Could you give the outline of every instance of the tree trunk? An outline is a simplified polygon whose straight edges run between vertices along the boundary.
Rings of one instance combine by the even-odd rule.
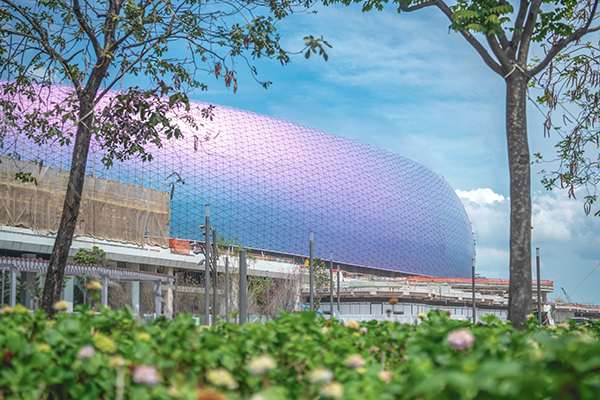
[[[80,102],[79,119],[69,178],[62,215],[50,260],[42,297],[41,307],[50,315],[54,314],[53,306],[60,298],[62,287],[64,271],[77,222],[85,176],[86,165],[94,120],[93,111],[93,103],[97,88],[94,90],[87,90],[80,94]]]
[[[513,326],[521,329],[532,309],[531,239],[531,200],[530,177],[530,158],[528,142],[526,112],[526,98],[528,78],[519,71],[515,71],[507,78],[506,121],[510,177],[510,274],[508,318]]]

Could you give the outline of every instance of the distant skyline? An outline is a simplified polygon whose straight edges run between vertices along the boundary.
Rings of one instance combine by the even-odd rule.
[[[447,19],[436,9],[425,9],[415,13],[399,15],[393,11],[362,13],[359,7],[317,7],[318,14],[300,14],[283,21],[277,26],[288,49],[301,49],[305,35],[322,36],[332,45],[327,63],[314,54],[308,61],[301,55],[293,57],[291,64],[283,67],[276,61],[261,60],[257,64],[260,79],[273,81],[273,85],[266,90],[256,84],[243,63],[238,64],[238,93],[234,94],[213,77],[207,76],[209,91],[192,94],[195,100],[230,106],[276,117],[372,145],[417,161],[444,176],[462,200],[472,222],[477,244],[477,272],[483,276],[508,278],[509,196],[509,181],[504,121],[505,92],[503,79],[492,72],[459,34],[449,30]],[[564,287],[575,302],[599,304],[600,267],[577,289],[578,284],[600,263],[600,218],[584,215],[581,200],[569,199],[565,191],[546,191],[540,184],[539,166],[534,166],[532,172],[533,219],[532,224],[533,256],[537,247],[541,248],[542,278],[554,281],[555,291],[552,297],[564,297],[560,288]],[[542,114],[529,102],[528,107],[530,153],[539,152],[551,160],[558,137],[543,138]]]

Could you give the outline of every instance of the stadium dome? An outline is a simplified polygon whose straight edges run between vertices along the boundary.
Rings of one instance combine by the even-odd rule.
[[[328,259],[331,250],[336,261],[386,270],[443,277],[469,277],[475,247],[470,222],[461,201],[443,177],[420,164],[403,157],[377,148],[286,121],[241,110],[217,106],[212,120],[203,119],[200,133],[187,133],[184,139],[166,141],[162,148],[154,149],[152,162],[129,160],[106,170],[101,164],[102,150],[98,144],[92,144],[86,173],[171,192],[170,237],[203,241],[204,206],[210,203],[212,224],[220,236],[250,248],[302,255],[308,255],[310,231],[314,231],[315,256]],[[44,147],[36,157],[66,169],[70,163],[70,149]],[[205,104],[193,103],[192,110],[199,115]],[[176,183],[178,176],[184,180],[184,184]]]

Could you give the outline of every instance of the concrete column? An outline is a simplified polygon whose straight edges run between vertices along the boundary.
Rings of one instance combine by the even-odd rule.
[[[159,318],[161,316],[162,304],[162,295],[161,291],[162,287],[162,283],[160,282],[156,282],[155,285],[155,318]]]
[[[36,277],[34,272],[21,272],[21,281],[20,304],[33,309],[33,298],[36,296],[31,294],[35,289],[35,277]],[[20,258],[35,260],[37,254],[33,253],[23,253]]]
[[[15,307],[16,303],[16,298],[17,282],[17,275],[18,271],[17,271],[16,267],[15,267],[11,265],[10,270],[10,289],[9,306],[11,307]]]
[[[136,316],[140,314],[140,282],[130,282],[129,293],[132,303],[132,308]],[[133,270],[138,271],[141,269],[139,263],[133,263],[127,262],[126,267]]]
[[[166,305],[165,313],[168,318],[172,318],[174,309],[174,296],[173,289],[167,284],[163,284],[162,289],[164,294],[163,296],[166,301],[165,307]],[[174,271],[173,267],[167,267],[165,271],[167,275],[173,275]]]
[[[36,272],[21,272],[21,285],[20,300],[20,304],[24,305],[29,308],[33,309],[33,300],[35,296],[35,284]]]
[[[103,274],[102,279],[102,283],[101,300],[101,304],[105,307],[109,306],[108,305],[108,276]]]
[[[74,302],[74,289],[75,277],[71,276],[67,278],[67,280],[66,285],[64,289],[63,295],[63,299],[67,302],[68,306],[67,312],[71,313],[73,312]]]

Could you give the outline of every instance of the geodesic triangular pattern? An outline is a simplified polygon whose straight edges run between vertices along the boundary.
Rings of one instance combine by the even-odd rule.
[[[192,132],[187,133],[185,139],[165,142],[163,148],[153,150],[154,160],[146,163],[136,160],[120,163],[108,171],[101,166],[102,153],[97,144],[93,145],[89,156],[88,173],[167,191],[174,189],[171,204],[170,237],[203,240],[204,205],[211,205],[211,222],[218,234],[248,247],[302,255],[308,254],[309,231],[315,231],[315,256],[328,259],[331,250],[336,261],[391,270],[445,277],[470,276],[474,245],[470,222],[462,204],[448,183],[438,174],[406,158],[363,144],[285,121],[236,109],[216,107],[212,121],[204,120],[196,142]],[[39,157],[64,168],[69,165],[69,149],[49,148],[36,150]],[[198,116],[205,105],[197,103],[191,106]],[[174,171],[185,180],[185,184],[175,183]]]

